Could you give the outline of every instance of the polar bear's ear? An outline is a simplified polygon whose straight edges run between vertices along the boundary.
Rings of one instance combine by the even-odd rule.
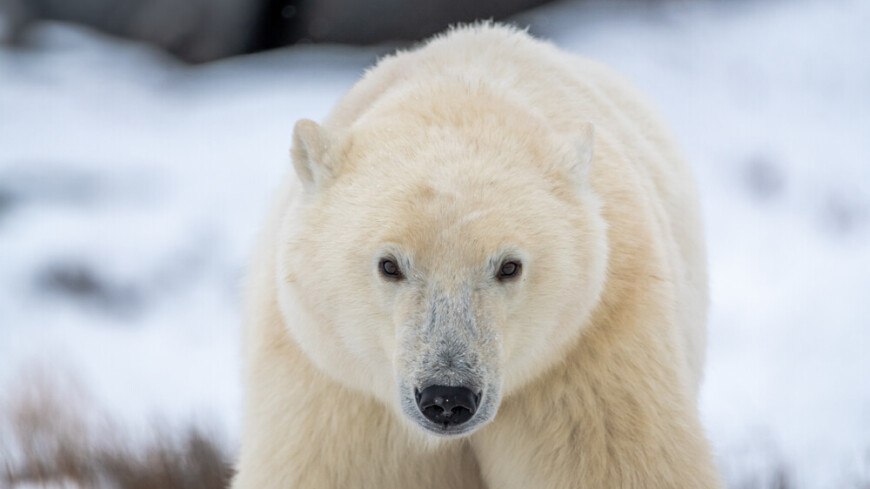
[[[582,182],[586,180],[588,175],[589,169],[592,163],[594,146],[594,128],[593,124],[587,122],[582,124],[579,134],[575,142],[575,158],[571,166],[571,170],[577,180]]]
[[[330,149],[333,143],[333,139],[325,129],[312,120],[302,119],[295,124],[291,152],[292,159],[295,170],[306,190],[314,190],[318,188],[333,175],[333,165],[329,158]]]

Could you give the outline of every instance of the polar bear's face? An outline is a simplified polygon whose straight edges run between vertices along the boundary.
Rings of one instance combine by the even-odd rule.
[[[470,433],[495,417],[501,399],[559,361],[567,345],[576,338],[598,298],[602,285],[606,258],[604,230],[596,200],[572,175],[571,158],[580,158],[572,147],[545,141],[484,145],[450,132],[428,132],[423,140],[394,140],[384,145],[365,141],[386,141],[385,134],[355,134],[338,143],[312,122],[297,125],[295,163],[307,190],[285,220],[278,281],[280,302],[286,324],[306,354],[326,373],[349,387],[367,391],[431,434],[454,436]]]

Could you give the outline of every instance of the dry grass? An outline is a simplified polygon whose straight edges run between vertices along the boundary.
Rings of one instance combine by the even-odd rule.
[[[47,382],[43,375],[28,375],[0,407],[0,487],[18,488],[169,489],[222,489],[227,487],[232,473],[227,452],[208,432],[196,427],[181,429],[156,428],[143,440],[135,440],[101,414],[95,414],[74,384]]]

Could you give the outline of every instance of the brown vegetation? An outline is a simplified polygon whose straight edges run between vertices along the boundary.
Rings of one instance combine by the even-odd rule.
[[[58,390],[57,383],[31,378],[29,382],[23,382],[0,408],[0,487],[18,488],[159,489],[222,489],[227,487],[231,474],[227,451],[207,431],[193,426],[182,429],[155,428],[144,440],[136,440],[102,415],[94,415],[74,384]]]

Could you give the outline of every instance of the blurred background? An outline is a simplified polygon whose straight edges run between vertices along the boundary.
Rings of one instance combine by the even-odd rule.
[[[189,455],[161,476],[117,477],[108,487],[218,487],[235,452],[240,428],[239,288],[247,257],[273,191],[290,166],[288,152],[293,123],[302,116],[319,120],[377,58],[457,22],[493,18],[524,27],[567,50],[597,58],[626,75],[657,105],[697,172],[706,220],[712,297],[707,371],[701,406],[704,421],[729,488],[870,488],[870,26],[870,2],[863,0],[636,0],[580,1],[509,0],[412,2],[396,0],[0,0],[0,417],[0,480],[16,487],[72,487],[69,472],[28,468],[28,453],[57,449],[56,425],[76,424],[71,439],[110,433],[113,441],[95,456],[111,467],[118,449],[135,455],[143,472],[155,453]],[[22,405],[39,406],[51,422],[34,421]],[[57,486],[35,481],[46,478],[59,474]],[[195,472],[223,475],[209,483]],[[59,422],[77,411],[75,422]]]

